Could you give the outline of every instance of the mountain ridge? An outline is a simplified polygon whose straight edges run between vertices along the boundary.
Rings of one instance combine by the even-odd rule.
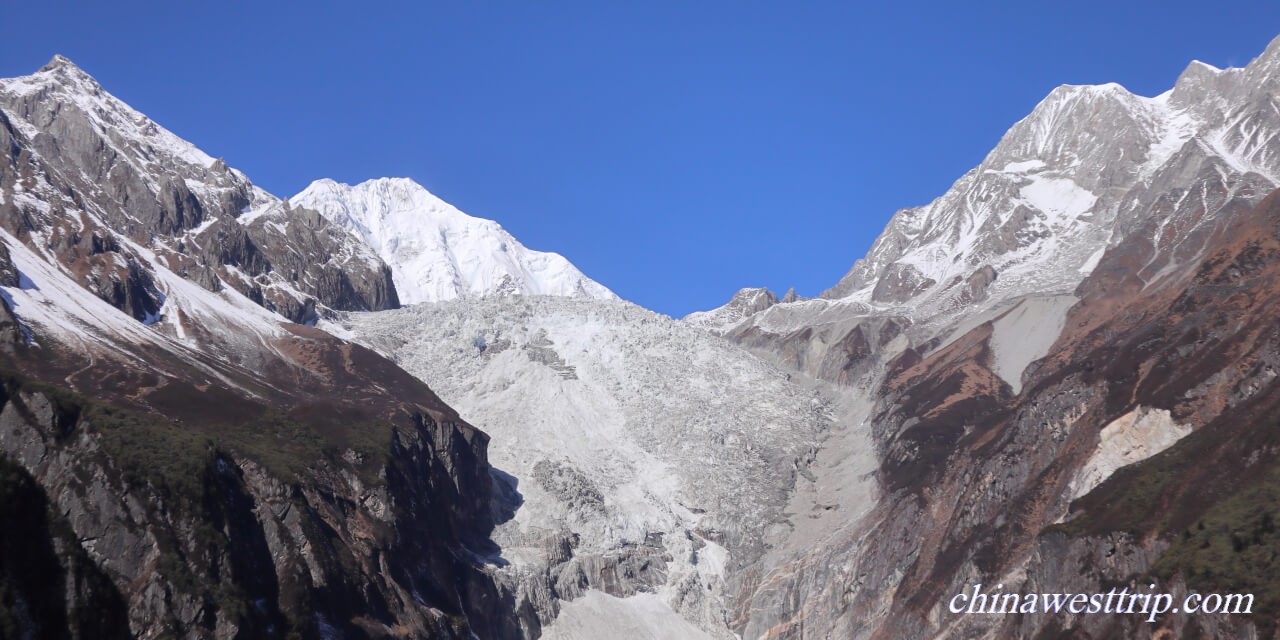
[[[985,158],[929,204],[897,211],[868,251],[839,281],[814,300],[800,303],[814,310],[843,306],[910,316],[915,322],[928,322],[964,305],[994,306],[1027,293],[1069,292],[1092,268],[1102,250],[1130,228],[1125,221],[1139,219],[1148,203],[1134,200],[1144,192],[1161,191],[1160,180],[1175,184],[1189,159],[1254,179],[1261,185],[1280,185],[1280,158],[1266,151],[1280,124],[1264,103],[1280,79],[1280,41],[1278,37],[1247,67],[1222,69],[1197,61],[1188,64],[1170,90],[1151,98],[1134,95],[1116,83],[1097,85],[1061,85],[1049,93],[1028,115],[1014,124]],[[793,313],[809,317],[815,313],[782,305],[759,312],[763,325],[793,326],[782,318]],[[1057,265],[1052,271],[1035,267],[1041,263]],[[1249,113],[1229,112],[1237,104]]]
[[[823,298],[767,305],[734,325],[709,329],[765,357],[835,384],[867,402],[858,425],[833,433],[814,458],[812,483],[798,482],[795,510],[857,504],[839,497],[849,478],[840,475],[860,433],[874,440],[873,505],[853,517],[795,521],[795,541],[766,555],[760,588],[742,593],[736,609],[743,637],[795,638],[1072,637],[1270,637],[1279,619],[1265,558],[1243,552],[1269,543],[1244,541],[1232,547],[1227,534],[1276,507],[1267,496],[1276,462],[1265,453],[1275,423],[1277,343],[1269,306],[1277,294],[1273,274],[1280,148],[1280,41],[1279,37],[1247,67],[1219,70],[1198,62],[1187,66],[1172,89],[1151,99],[1134,96],[1118,85],[1060,87],[1011,128],[987,157],[929,205],[898,211],[870,251]],[[1159,585],[1173,593],[1260,589],[1269,604],[1252,616],[1168,616],[1145,628],[1122,617],[1038,614],[1000,617],[948,615],[946,599],[981,583],[1024,593],[1088,591],[1102,585]],[[1203,458],[1248,469],[1237,475],[1203,466]],[[731,314],[741,297],[687,323]],[[1215,569],[1218,560],[1233,567],[1230,577]]]

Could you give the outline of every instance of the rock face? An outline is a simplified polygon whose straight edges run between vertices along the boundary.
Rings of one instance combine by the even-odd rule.
[[[760,583],[736,603],[736,631],[751,638],[1271,637],[1280,621],[1280,601],[1272,596],[1275,504],[1272,440],[1280,388],[1274,383],[1280,344],[1269,309],[1275,304],[1280,196],[1273,194],[1280,171],[1280,126],[1274,96],[1280,84],[1280,39],[1246,68],[1221,70],[1193,62],[1171,91],[1152,99],[1133,96],[1117,86],[1059,88],[1003,138],[987,159],[929,206],[899,211],[865,258],[820,299],[774,304],[721,331],[726,337],[791,367],[848,387],[846,394],[865,401],[854,427],[833,433],[814,458],[811,480],[798,481],[790,512],[848,503],[848,457],[860,434],[874,444],[873,507],[845,516],[796,521],[788,539],[765,555]],[[1254,593],[1257,604],[1250,615],[1165,614],[1153,622],[1127,615],[956,615],[947,610],[948,599],[979,584],[1016,593],[1106,593],[1110,587],[1138,589],[1153,583],[1172,593]]]
[[[1102,270],[1085,282],[1089,294],[1072,310],[1054,351],[1026,377],[1027,387],[1017,399],[991,380],[979,365],[982,333],[970,333],[961,344],[889,379],[886,394],[900,406],[881,415],[878,424],[892,443],[885,472],[893,487],[918,495],[927,506],[911,517],[917,525],[940,533],[937,549],[920,548],[914,566],[897,586],[894,601],[902,606],[889,617],[906,626],[915,617],[921,636],[943,619],[939,595],[1024,574],[1027,592],[1049,589],[1085,591],[1098,585],[1160,583],[1176,590],[1251,592],[1261,567],[1242,569],[1234,576],[1200,573],[1211,557],[1230,565],[1241,560],[1224,559],[1213,546],[1243,523],[1229,522],[1224,497],[1255,492],[1274,463],[1265,453],[1280,389],[1270,384],[1280,344],[1265,310],[1279,294],[1269,264],[1279,247],[1274,236],[1280,217],[1280,201],[1274,195],[1253,211],[1220,218],[1206,259],[1136,297],[1132,289],[1103,281]],[[972,632],[995,637],[1029,634],[1056,628],[1097,636],[1138,634],[1141,623],[1123,617],[1075,618],[1043,615],[1018,620],[947,620]],[[1245,635],[1255,623],[1269,628],[1280,613],[1271,602],[1259,608],[1255,617],[1167,617],[1158,625],[1182,635]],[[1108,449],[1126,422],[1144,424],[1143,448]],[[1205,460],[1250,460],[1244,472],[1228,479],[1204,464]],[[1099,464],[1099,451],[1132,464],[1108,473],[1113,464]],[[1248,505],[1262,515],[1275,507],[1268,500],[1253,500]],[[1193,531],[1201,520],[1219,528],[1198,538]],[[1103,261],[1123,259],[1123,243]],[[999,478],[990,484],[969,482],[970,477]],[[953,380],[960,385],[935,391],[943,380]],[[1101,480],[1091,492],[1080,484]]]
[[[871,299],[876,302],[901,304],[908,301],[917,296],[936,284],[935,280],[926,276],[919,268],[911,264],[892,264],[875,284],[871,294]]]
[[[87,555],[64,517],[50,508],[48,497],[38,483],[21,467],[0,458],[0,516],[8,529],[22,531],[21,535],[0,536],[0,634],[7,638],[36,637],[130,638],[125,602],[114,585]]]
[[[169,301],[192,333],[180,339],[135,320],[90,294],[68,276],[21,245],[13,246],[24,286],[6,289],[5,309],[25,337],[0,349],[0,458],[22,469],[48,500],[49,525],[68,532],[49,539],[65,562],[48,585],[84,574],[99,582],[89,591],[59,591],[42,584],[12,586],[24,604],[3,614],[20,616],[21,610],[64,611],[73,633],[78,615],[99,615],[107,622],[123,620],[130,637],[379,637],[407,633],[422,637],[509,637],[519,633],[512,597],[490,578],[488,537],[509,499],[494,495],[487,436],[466,424],[422,384],[381,357],[314,328],[281,322],[243,298],[221,298],[233,313],[212,316],[214,294],[193,285],[186,292],[171,287]],[[13,546],[29,532],[5,527],[0,544]],[[183,281],[166,273],[165,287]]]
[[[139,320],[159,314],[164,299],[141,252],[152,252],[174,272],[214,292],[225,285],[296,322],[314,322],[317,308],[364,310],[395,308],[398,300],[389,269],[354,237],[314,213],[294,209],[251,184],[243,174],[206,155],[106,92],[94,79],[60,55],[32,76],[0,80],[0,148],[5,149],[0,168],[0,227],[20,241],[55,256],[90,291]]]
[[[16,268],[13,264],[7,246],[0,244],[0,286],[7,287],[16,287],[20,286],[19,275]]]
[[[617,299],[609,289],[588,278],[559,254],[529,250],[495,222],[466,215],[409,179],[382,178],[352,186],[329,180],[318,180],[289,200],[292,204],[320,212],[327,220],[355,235],[391,267],[402,303],[409,304],[493,295],[550,295],[602,299]]]
[[[7,519],[2,544],[54,544],[63,570],[45,577],[49,584],[84,582],[89,589],[42,589],[16,584],[17,612],[46,610],[76,612],[65,624],[90,638],[86,624],[101,624],[119,637],[325,637],[337,632],[348,637],[379,637],[401,627],[429,637],[503,636],[507,619],[486,617],[502,607],[501,597],[477,563],[466,560],[464,540],[483,540],[488,521],[488,472],[483,435],[445,416],[417,414],[392,429],[384,450],[348,448],[345,453],[319,456],[294,473],[287,472],[294,463],[308,463],[307,457],[288,460],[244,452],[234,436],[200,442],[199,430],[165,417],[99,404],[10,375],[5,386],[6,401],[0,412],[0,450],[32,506],[24,517],[66,514],[44,526],[59,532],[42,539],[38,530],[16,530]],[[312,426],[280,416],[294,430]],[[40,616],[41,623],[62,624],[58,616]],[[387,558],[412,558],[414,562],[392,564]]]
[[[720,332],[736,325],[748,317],[779,303],[778,296],[766,288],[743,288],[736,293],[726,305],[708,312],[695,312],[683,318],[686,322],[713,332]],[[794,300],[794,291],[788,291],[789,296]]]
[[[1178,78],[1173,89],[1153,98],[1136,96],[1117,85],[1059,87],[1008,131],[983,161],[929,205],[898,211],[866,256],[819,299],[777,305],[717,331],[781,337],[835,322],[849,324],[857,317],[902,317],[910,323],[913,341],[923,343],[955,326],[957,319],[997,313],[1024,296],[1070,294],[1096,266],[1104,251],[1127,238],[1146,238],[1153,262],[1124,266],[1144,281],[1160,277],[1164,270],[1202,258],[1209,221],[1232,204],[1255,205],[1280,183],[1280,117],[1272,106],[1280,81],[1280,43],[1275,43],[1247,67],[1220,70],[1195,61]],[[839,336],[827,336],[825,344],[839,342]]]

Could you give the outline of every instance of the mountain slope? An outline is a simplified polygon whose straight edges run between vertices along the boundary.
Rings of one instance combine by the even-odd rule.
[[[1092,271],[1103,251],[1157,218],[1164,221],[1151,237],[1152,242],[1183,242],[1184,246],[1169,257],[1194,261],[1202,235],[1195,230],[1222,203],[1184,188],[1194,184],[1217,184],[1255,204],[1280,182],[1280,119],[1275,96],[1280,86],[1280,44],[1278,40],[1247,67],[1221,70],[1196,61],[1187,67],[1171,90],[1153,98],[1137,97],[1116,84],[1058,87],[1007,133],[985,159],[929,205],[898,211],[869,250],[838,283],[817,299],[773,306],[738,324],[739,332],[753,328],[781,336],[801,328],[856,315],[898,315],[935,333],[957,316],[997,309],[1028,294],[1068,294]],[[1157,277],[1163,264],[1147,265],[1141,277]],[[1175,212],[1160,200],[1180,193]]]
[[[368,181],[352,186],[325,179],[316,181],[289,200],[294,205],[313,209],[365,241],[391,268],[401,301],[406,304],[499,294],[555,295],[604,299],[617,299],[611,291],[587,277],[560,255],[527,249],[495,222],[466,215],[411,180],[387,178]]]
[[[742,607],[751,615],[745,636],[919,638],[946,637],[1264,637],[1280,618],[1267,533],[1252,533],[1274,510],[1274,426],[1280,387],[1275,382],[1280,343],[1270,310],[1280,295],[1275,272],[1280,195],[1274,194],[1256,208],[1226,211],[1218,217],[1205,260],[1180,267],[1160,284],[1146,287],[1124,282],[1134,239],[1111,249],[1081,289],[1082,302],[1068,313],[1065,332],[1029,373],[1018,395],[992,371],[993,322],[985,322],[927,357],[901,358],[889,363],[867,422],[881,452],[877,476],[885,497],[856,525],[827,530],[826,546],[776,555],[768,586]],[[1249,616],[1170,613],[1150,624],[1143,617],[1120,615],[955,615],[946,610],[948,599],[975,586],[1002,584],[1009,593],[1105,593],[1111,586],[1174,592],[1255,593],[1259,601]]]
[[[467,424],[425,385],[369,350],[290,320],[325,323],[332,308],[365,309],[396,305],[389,270],[360,241],[315,213],[280,202],[114,98],[68,60],[57,58],[33,76],[0,80],[0,483],[28,530],[0,527],[0,631],[38,627],[41,637],[127,636],[141,638],[505,637],[519,634],[512,601],[490,575],[488,533],[502,517],[503,499],[494,495],[485,434]],[[14,553],[30,553],[37,576],[10,562]]]
[[[875,443],[877,501],[854,518],[801,521],[787,541],[763,557],[761,585],[735,604],[743,637],[795,638],[1080,637],[1271,637],[1280,618],[1272,573],[1275,463],[1271,458],[1276,398],[1277,337],[1274,326],[1277,178],[1280,174],[1280,42],[1279,38],[1245,68],[1221,70],[1193,62],[1170,91],[1155,98],[1135,97],[1116,85],[1059,88],[1008,133],[986,159],[932,204],[897,213],[866,257],[820,299],[770,304],[733,325],[709,328],[771,359],[841,385],[868,404],[858,424],[827,439],[815,459],[815,482],[799,484],[796,512],[834,493],[851,433],[863,433]],[[1128,616],[953,615],[946,608],[949,598],[979,584],[1015,593],[1096,592],[1155,584],[1180,596],[1192,590],[1259,594],[1260,609],[1250,616],[1168,614],[1151,624]],[[732,316],[736,305],[688,321]]]
[[[382,309],[399,304],[387,267],[356,239],[312,212],[296,210],[252,184],[243,174],[212,158],[111,95],[82,70],[60,55],[33,75],[0,80],[0,224],[14,238],[56,262],[86,288],[139,320],[163,314],[164,292],[156,288],[150,260],[137,252],[153,253],[156,263],[212,292],[228,288],[293,321],[315,322],[318,309]]]

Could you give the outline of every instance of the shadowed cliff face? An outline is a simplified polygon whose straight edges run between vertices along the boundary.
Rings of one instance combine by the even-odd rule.
[[[130,638],[126,604],[118,590],[81,547],[66,519],[50,505],[47,495],[23,468],[0,457],[0,520],[6,524],[0,532],[0,637],[11,638],[33,637],[52,638]]]
[[[164,372],[105,358],[66,377],[77,356],[37,334],[40,346],[16,344],[2,360],[6,373],[0,407],[0,455],[31,475],[31,489],[49,496],[50,511],[64,515],[71,546],[59,550],[66,563],[77,557],[101,579],[87,601],[50,599],[47,586],[18,584],[11,590],[56,612],[98,608],[108,621],[117,600],[129,633],[142,637],[324,637],[332,629],[348,637],[377,637],[405,633],[426,637],[509,637],[520,634],[509,596],[496,587],[484,569],[495,508],[485,435],[465,424],[423,385],[378,356],[313,329],[298,326],[291,348],[305,364],[308,384],[292,378],[298,369],[281,365],[288,375],[241,373],[247,388],[271,393],[268,397],[213,387],[174,368]],[[66,545],[65,539],[49,537],[46,543]]]

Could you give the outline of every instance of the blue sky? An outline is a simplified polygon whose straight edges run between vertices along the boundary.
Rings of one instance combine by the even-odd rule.
[[[1213,6],[1202,2],[1027,2],[1002,8],[979,3],[733,2],[475,2],[349,3],[15,3],[4,10],[0,76],[30,74],[56,52],[69,56],[112,92],[280,196],[290,196],[318,177],[354,182],[381,176],[409,176],[470,214],[496,219],[530,248],[557,251],[627,299],[673,316],[719,305],[742,285],[815,295],[834,283],[867,248],[896,209],[929,202],[983,157],[1007,128],[1057,85],[1115,81],[1144,96],[1164,91],[1193,57],[1220,66],[1245,64],[1280,33],[1280,5],[1272,1]]]

